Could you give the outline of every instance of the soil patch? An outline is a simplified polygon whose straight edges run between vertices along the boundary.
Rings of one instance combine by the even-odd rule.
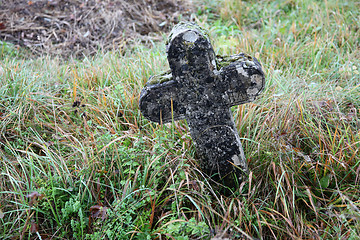
[[[162,39],[158,32],[167,31],[180,20],[189,20],[192,7],[188,1],[174,0],[35,0],[31,1],[25,0],[0,0],[0,40],[10,42],[27,48],[35,55],[51,54],[66,57],[73,56],[77,58],[96,54],[100,50],[104,51],[118,49],[123,47],[136,38],[145,44],[152,41]]]

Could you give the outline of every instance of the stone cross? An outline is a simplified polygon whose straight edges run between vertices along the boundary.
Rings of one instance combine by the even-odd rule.
[[[151,77],[141,92],[140,101],[140,110],[145,118],[158,123],[166,123],[177,120],[186,119],[189,126],[191,135],[195,144],[198,157],[201,161],[201,168],[215,180],[230,187],[236,182],[242,182],[248,171],[246,160],[238,133],[232,117],[231,106],[247,103],[255,100],[264,87],[265,79],[260,63],[254,58],[243,53],[226,57],[216,56],[205,30],[192,23],[180,23],[174,27],[170,34],[166,45],[168,62],[171,70],[165,73]]]

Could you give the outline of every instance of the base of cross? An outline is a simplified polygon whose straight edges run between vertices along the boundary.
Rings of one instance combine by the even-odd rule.
[[[189,126],[191,135],[196,146],[198,158],[201,162],[201,169],[214,180],[233,190],[246,178],[248,170],[247,163],[230,107],[254,101],[264,88],[265,80],[261,65],[257,59],[242,53],[231,56],[216,56],[206,31],[193,23],[180,23],[174,27],[168,38],[166,46],[170,70],[163,74],[151,77],[142,91],[140,98],[140,110],[147,119],[160,123],[165,123],[185,119]]]
[[[222,193],[228,194],[236,190],[241,183],[247,179],[248,173],[248,168],[247,163],[240,139],[234,124],[231,111],[227,110],[222,113],[220,116],[230,121],[219,123],[218,118],[217,120],[212,120],[220,124],[219,125],[209,128],[198,134],[201,136],[193,137],[195,145],[197,150],[196,155],[196,159],[200,160],[200,166],[203,172],[207,174],[212,180],[220,184],[220,189]],[[192,124],[189,124],[190,132],[193,134]]]
[[[238,190],[241,184],[247,180],[249,173],[248,168],[244,169],[241,168],[237,166],[232,166],[231,168],[221,172],[226,172],[226,174],[221,175],[220,171],[217,171],[213,169],[210,169],[202,167],[201,170],[211,179],[213,183],[212,185],[217,191],[226,196],[228,196],[232,194],[237,190]],[[196,156],[196,159],[201,159],[201,158]],[[232,164],[231,162],[228,163]]]
[[[225,176],[221,177],[216,173],[209,177],[212,181],[211,185],[215,191],[227,197],[233,195],[239,188],[240,190],[241,183],[245,182],[247,178],[248,174],[248,172],[245,173],[237,170],[229,173]],[[241,176],[243,180],[239,180],[239,176]]]

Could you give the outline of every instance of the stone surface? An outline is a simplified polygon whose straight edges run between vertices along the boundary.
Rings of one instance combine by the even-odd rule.
[[[248,171],[247,164],[239,136],[232,117],[231,106],[247,103],[255,100],[264,87],[265,79],[260,63],[254,58],[243,53],[227,57],[216,56],[205,30],[192,23],[180,23],[171,31],[166,45],[170,70],[162,74],[151,77],[141,93],[140,100],[140,110],[147,119],[159,123],[166,123],[177,120],[186,119],[189,126],[191,135],[196,146],[198,157],[201,161],[201,166],[204,171],[217,181],[231,187],[236,182],[241,182]]]

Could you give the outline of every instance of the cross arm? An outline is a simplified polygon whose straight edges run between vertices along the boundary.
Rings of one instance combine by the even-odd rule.
[[[264,88],[265,84],[265,76],[261,66],[257,59],[242,53],[236,55],[224,57],[218,56],[216,57],[218,69],[218,75],[220,75],[220,87],[218,88],[223,88],[223,97],[228,107],[254,101]]]
[[[185,96],[181,95],[180,86],[178,82],[174,81],[171,72],[167,72],[162,74],[153,76],[149,79],[146,85],[143,89],[140,95],[140,101],[139,105],[141,110],[144,117],[151,121],[159,123],[167,123],[173,120],[175,121],[185,119],[185,108],[183,104],[185,100]]]

